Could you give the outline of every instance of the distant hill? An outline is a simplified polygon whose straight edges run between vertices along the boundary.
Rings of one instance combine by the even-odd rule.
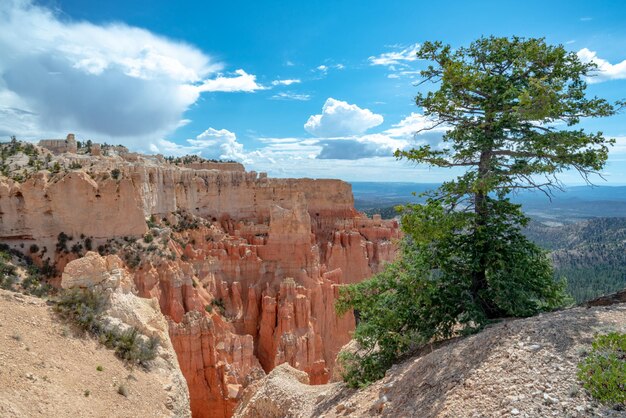
[[[566,277],[568,284],[568,290],[577,302],[581,302],[622,289],[626,287],[626,218],[599,218],[556,227],[547,226],[538,222],[532,222],[525,231],[528,237],[539,245],[550,251],[557,275]]]
[[[523,191],[513,197],[513,201],[522,204],[525,212],[533,218],[552,225],[562,225],[600,217],[626,217],[626,186],[577,186],[568,188],[565,192],[555,192],[551,198],[540,192]],[[430,183],[396,183],[374,182],[353,182],[352,185],[356,208],[369,214],[383,212],[391,217],[395,216],[394,206],[410,202],[414,203],[423,201],[418,195],[423,192],[437,188],[440,184]]]
[[[607,186],[596,187],[578,186],[557,193],[549,199],[545,194],[536,192],[521,192],[512,199],[522,204],[525,211],[533,220],[525,232],[530,239],[551,252],[557,275],[567,277],[568,290],[577,302],[582,302],[626,287],[626,186],[611,187]],[[356,182],[352,184],[356,208],[370,215],[378,213],[387,219],[398,215],[394,207],[405,203],[422,201],[416,194],[436,188],[439,184],[392,183]]]

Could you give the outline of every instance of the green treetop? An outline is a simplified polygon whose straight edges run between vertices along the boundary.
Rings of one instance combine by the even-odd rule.
[[[557,174],[574,168],[586,179],[603,168],[612,141],[599,133],[589,133],[575,127],[583,118],[614,115],[624,103],[612,104],[601,98],[586,96],[586,81],[596,70],[596,64],[581,62],[577,55],[559,46],[548,46],[543,39],[503,38],[488,37],[477,40],[468,47],[455,49],[438,42],[425,42],[417,53],[418,58],[432,62],[421,74],[424,80],[435,84],[436,90],[416,96],[416,103],[433,123],[430,129],[441,125],[448,129],[442,139],[442,147],[421,146],[413,149],[395,151],[396,158],[437,167],[463,167],[464,174],[429,193],[426,204],[405,206],[401,223],[405,236],[399,260],[371,280],[344,288],[337,307],[340,312],[351,308],[359,311],[361,319],[354,336],[362,348],[360,353],[343,355],[347,381],[353,384],[362,384],[379,377],[391,363],[410,348],[466,331],[474,331],[492,319],[507,316],[526,316],[561,306],[568,301],[562,281],[555,281],[551,264],[543,251],[526,239],[520,229],[528,222],[519,206],[509,202],[508,195],[517,189],[537,189],[548,193],[561,186]]]

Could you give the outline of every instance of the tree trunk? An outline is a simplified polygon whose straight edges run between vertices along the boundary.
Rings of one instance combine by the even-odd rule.
[[[489,245],[485,231],[489,219],[488,197],[481,183],[478,189],[474,194],[474,210],[476,217],[474,229],[475,249],[475,258],[478,262],[472,278],[471,292],[474,299],[480,306],[489,318],[499,317],[501,312],[487,300],[481,297],[481,293],[488,288],[486,273],[487,267],[487,254]],[[486,180],[489,172],[492,155],[492,150],[486,150],[481,153],[478,171],[478,180],[479,184]]]

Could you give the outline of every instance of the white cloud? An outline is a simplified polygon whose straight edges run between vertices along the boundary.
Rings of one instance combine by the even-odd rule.
[[[167,155],[180,156],[188,154],[196,154],[208,159],[234,160],[244,162],[250,162],[244,150],[243,144],[239,143],[234,133],[225,129],[218,130],[213,128],[209,128],[194,139],[188,139],[186,146],[165,140],[160,140],[150,144],[149,149],[153,152]]]
[[[605,60],[597,57],[597,53],[586,48],[582,48],[577,54],[580,60],[584,62],[595,62],[598,67],[596,75],[587,79],[591,83],[595,83],[617,79],[626,79],[626,59],[616,64],[612,64]]]
[[[351,160],[374,157],[388,157],[392,156],[394,151],[406,147],[407,142],[403,140],[394,139],[384,134],[373,134],[352,138],[330,139],[323,139],[318,142],[323,147],[321,153],[316,157],[319,159],[332,159]]]
[[[328,98],[323,106],[321,114],[314,115],[310,116],[304,127],[307,132],[319,137],[345,136],[363,134],[366,130],[379,125],[383,122],[383,117],[370,111],[369,109],[363,109],[353,104],[331,98]]]
[[[435,120],[421,114],[413,112],[396,124],[392,125],[392,127],[383,132],[391,137],[400,138],[411,138],[420,133],[428,131],[429,132],[436,132],[443,133],[448,129],[440,124],[438,127]]]
[[[419,48],[419,44],[414,44],[407,47],[400,49],[397,47],[395,48],[400,50],[383,53],[377,56],[370,56],[368,59],[371,65],[376,65],[389,66],[398,65],[402,66],[406,65],[406,63],[418,60],[416,54]]]
[[[34,139],[46,136],[63,137],[69,129],[80,135],[111,141],[133,143],[140,148],[147,143],[145,138],[161,137],[180,126],[183,113],[197,100],[203,91],[253,91],[258,89],[255,78],[241,70],[232,80],[221,77],[203,82],[223,68],[223,64],[214,60],[195,47],[154,34],[147,30],[119,23],[97,24],[59,19],[55,12],[26,0],[5,0],[0,3],[0,125],[0,135],[14,135]]]
[[[291,92],[279,92],[271,97],[271,99],[276,100],[287,100],[306,101],[310,100],[311,96],[308,94],[303,94]]]
[[[227,77],[220,75],[214,79],[205,80],[197,89],[201,92],[253,92],[257,90],[263,90],[267,88],[258,84],[256,81],[256,76],[251,74],[246,73],[243,69],[239,69],[234,72],[238,75],[234,77]]]
[[[300,83],[302,81],[299,79],[283,79],[281,80],[276,80],[272,81],[272,85],[276,86],[281,85],[290,86],[288,85]]]
[[[323,76],[327,75],[330,70],[333,69],[337,70],[341,70],[345,69],[345,65],[341,64],[333,64],[325,65],[327,64],[322,64],[311,71],[314,71],[319,72]]]
[[[390,128],[379,133],[345,138],[332,138],[320,139],[319,143],[323,148],[317,158],[322,159],[333,159],[350,160],[377,157],[389,157],[397,150],[425,144],[429,144],[435,147],[440,147],[442,137],[446,130],[445,127],[438,126],[429,118],[417,113],[412,113]]]

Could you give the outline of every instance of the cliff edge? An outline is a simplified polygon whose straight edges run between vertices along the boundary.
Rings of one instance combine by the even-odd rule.
[[[307,387],[303,382],[306,377],[286,365],[276,369],[247,390],[235,416],[240,418],[301,417],[441,417],[587,417],[591,416],[624,417],[624,412],[611,409],[592,400],[576,379],[577,364],[589,350],[595,333],[626,332],[626,303],[602,307],[580,307],[541,315],[531,318],[506,321],[489,327],[476,335],[449,341],[438,347],[426,348],[423,352],[391,368],[383,379],[362,390],[349,389],[342,383]]]

